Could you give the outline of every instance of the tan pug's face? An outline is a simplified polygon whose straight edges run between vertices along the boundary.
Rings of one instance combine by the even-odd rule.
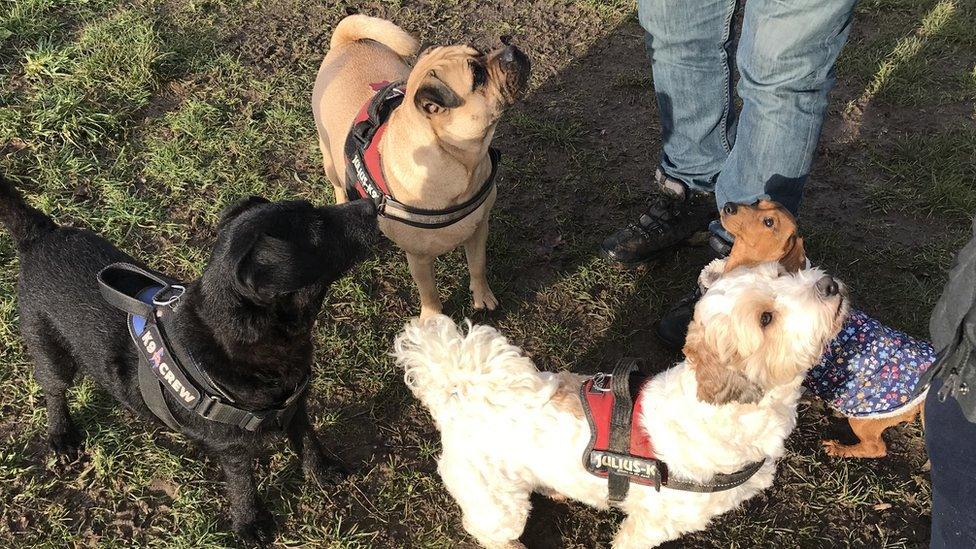
[[[463,147],[468,144],[481,143],[490,138],[495,125],[505,109],[523,94],[527,84],[530,68],[530,61],[517,47],[506,46],[485,54],[467,46],[434,47],[421,55],[408,80],[405,103],[413,105],[418,114],[426,118],[438,139]]]

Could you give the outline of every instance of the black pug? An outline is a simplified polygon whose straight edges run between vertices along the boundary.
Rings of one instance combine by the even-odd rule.
[[[367,254],[376,232],[376,210],[371,201],[358,201],[338,206],[316,207],[305,201],[276,202],[252,196],[223,211],[212,256],[201,277],[186,284],[186,292],[166,329],[243,408],[263,411],[283,402],[311,372],[313,352],[312,329],[328,287]],[[12,235],[20,261],[18,292],[21,329],[24,341],[36,364],[35,374],[46,399],[50,445],[60,457],[76,457],[81,438],[69,415],[65,394],[79,368],[130,410],[162,424],[144,403],[138,386],[138,354],[128,332],[126,314],[108,304],[100,294],[95,277],[103,267],[116,262],[139,263],[101,237],[87,230],[59,226],[50,218],[26,203],[12,185],[0,178],[0,219]],[[207,420],[179,406],[167,392],[166,397],[184,435],[200,443],[220,465],[225,475],[234,531],[247,540],[268,542],[274,527],[273,519],[257,498],[252,472],[255,452],[263,448],[276,431],[252,431]],[[325,455],[307,414],[304,395],[285,433],[302,461],[305,477],[321,482],[343,468]]]

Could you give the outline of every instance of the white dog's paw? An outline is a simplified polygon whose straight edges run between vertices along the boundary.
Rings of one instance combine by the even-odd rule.
[[[473,303],[473,307],[478,310],[485,309],[491,311],[495,310],[498,304],[498,301],[489,287],[485,283],[484,285],[474,286],[472,289]]]

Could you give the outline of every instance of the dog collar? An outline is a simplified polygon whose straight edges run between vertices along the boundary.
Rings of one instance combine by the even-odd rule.
[[[186,289],[172,280],[127,263],[116,263],[104,268],[98,275],[99,290],[108,303],[128,314],[128,330],[140,357],[138,372],[140,392],[149,410],[173,430],[181,431],[182,427],[164,396],[164,392],[182,407],[209,421],[236,426],[248,431],[267,429],[283,430],[289,424],[308,385],[310,375],[305,378],[279,408],[254,411],[237,406],[231,396],[214,381],[179,341],[168,334],[165,325],[173,321],[173,315]]]
[[[491,163],[491,172],[476,194],[465,202],[442,209],[426,209],[410,206],[396,200],[389,188],[383,172],[379,146],[391,114],[403,101],[405,94],[402,83],[383,82],[370,85],[376,93],[363,107],[355,119],[345,143],[346,169],[346,192],[349,200],[369,198],[376,202],[379,215],[414,227],[434,229],[449,226],[463,219],[476,210],[486,201],[495,185],[495,179],[501,154],[495,148],[489,148],[489,156]]]
[[[591,432],[591,437],[583,455],[583,466],[592,474],[608,479],[609,500],[612,505],[618,505],[626,498],[630,481],[653,486],[659,492],[661,488],[702,493],[709,493],[728,490],[742,485],[761,468],[765,460],[751,463],[730,474],[718,473],[708,482],[697,482],[669,475],[668,464],[656,458],[651,437],[639,424],[643,411],[640,393],[647,381],[647,377],[639,375],[635,359],[621,359],[611,374],[598,374],[583,383],[579,395]]]

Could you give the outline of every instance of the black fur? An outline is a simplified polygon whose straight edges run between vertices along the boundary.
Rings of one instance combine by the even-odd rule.
[[[187,292],[167,328],[206,370],[244,409],[261,410],[279,405],[312,370],[312,329],[328,286],[366,253],[376,231],[375,208],[370,200],[319,209],[304,201],[272,203],[252,196],[228,208],[221,217],[215,247],[201,278],[186,284]],[[65,395],[79,369],[91,377],[105,390],[135,413],[163,425],[147,408],[138,389],[138,357],[127,331],[125,314],[107,304],[99,293],[95,275],[108,264],[123,261],[141,264],[90,231],[57,226],[50,218],[25,203],[15,189],[0,177],[0,219],[14,239],[20,260],[18,292],[22,335],[36,363],[35,375],[44,392],[49,420],[48,434],[53,450],[62,457],[77,455],[81,438],[69,415]],[[249,432],[233,426],[209,422],[183,409],[164,392],[186,436],[199,442],[225,472],[233,528],[245,538],[268,541],[274,523],[257,498],[252,472],[254,452],[263,448],[275,432]],[[342,466],[325,457],[302,400],[286,434],[301,459],[306,478],[320,482]]]

